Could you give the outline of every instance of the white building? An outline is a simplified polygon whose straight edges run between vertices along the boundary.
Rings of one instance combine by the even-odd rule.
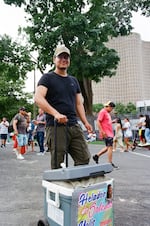
[[[143,111],[150,111],[150,100],[146,100],[142,101],[137,101],[136,103],[136,107],[140,112]]]
[[[120,60],[117,71],[116,76],[110,77],[112,78],[106,77],[102,78],[101,82],[99,83],[92,82],[93,96],[93,104],[100,103],[104,103],[109,100],[111,100],[117,103],[121,103],[126,104],[130,102],[134,103],[135,105],[141,101],[150,100],[150,42],[142,41],[139,34],[133,33],[132,35],[114,38],[110,40],[107,46],[116,50],[120,58]]]

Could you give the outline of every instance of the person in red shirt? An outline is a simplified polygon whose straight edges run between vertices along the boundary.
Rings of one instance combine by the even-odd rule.
[[[95,155],[94,154],[93,159],[98,165],[98,160],[101,155],[107,152],[108,154],[108,162],[111,163],[114,168],[120,168],[113,163],[112,162],[113,143],[114,131],[113,133],[112,123],[115,121],[112,121],[110,113],[113,109],[115,106],[115,104],[113,102],[109,101],[104,105],[104,108],[99,112],[97,120],[97,124],[99,129],[99,134],[101,139],[104,139],[105,143],[106,146],[100,151]]]

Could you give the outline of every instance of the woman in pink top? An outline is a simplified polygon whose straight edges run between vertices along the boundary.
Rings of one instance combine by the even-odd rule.
[[[100,156],[105,153],[108,152],[108,162],[111,163],[114,168],[120,168],[113,163],[112,164],[112,159],[113,143],[113,139],[114,135],[112,125],[113,122],[111,118],[110,113],[113,109],[115,106],[116,105],[112,102],[110,101],[105,104],[103,109],[99,112],[97,120],[97,124],[99,129],[100,138],[103,139],[104,139],[105,143],[106,146],[99,152],[95,155],[93,157],[94,161],[97,163]]]

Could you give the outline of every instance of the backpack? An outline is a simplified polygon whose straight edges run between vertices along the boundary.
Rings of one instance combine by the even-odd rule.
[[[16,115],[12,118],[12,119],[9,125],[8,129],[8,133],[12,133],[14,131],[13,126],[13,121]],[[18,116],[18,122],[20,120]]]
[[[13,131],[13,125],[11,123],[8,128],[8,133],[12,133]]]

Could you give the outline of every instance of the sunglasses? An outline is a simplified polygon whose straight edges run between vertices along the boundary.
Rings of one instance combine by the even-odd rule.
[[[70,58],[68,54],[61,54],[57,56],[57,58],[62,59],[68,60]]]

